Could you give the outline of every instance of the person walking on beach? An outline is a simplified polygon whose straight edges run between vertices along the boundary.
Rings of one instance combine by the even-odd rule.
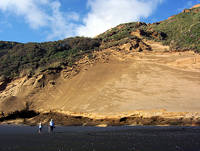
[[[42,131],[42,123],[40,122],[38,126],[39,126],[39,135]]]
[[[49,132],[52,133],[54,128],[55,128],[53,119],[51,119],[49,123],[49,127],[50,125],[49,129],[50,127]]]

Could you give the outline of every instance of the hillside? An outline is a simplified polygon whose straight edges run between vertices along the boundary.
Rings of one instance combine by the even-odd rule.
[[[156,41],[161,42],[165,45],[170,46],[170,50],[181,51],[188,50],[192,50],[196,52],[200,52],[200,39],[199,41],[200,33],[200,25],[199,21],[200,15],[200,8],[197,4],[194,8],[185,10],[181,13],[159,23],[149,24],[137,22],[124,24],[118,26],[98,36],[94,39],[81,37],[68,38],[68,39],[52,42],[38,43],[29,43],[25,44],[14,42],[8,42],[0,41],[0,71],[1,79],[8,78],[12,78],[24,73],[25,74],[30,74],[53,67],[61,67],[66,65],[71,66],[74,62],[82,57],[85,53],[90,53],[94,50],[100,50],[129,43],[129,42],[134,41],[135,43],[131,46],[139,51],[150,50],[152,49],[142,40],[144,39]]]
[[[199,29],[200,7],[185,10],[181,13],[159,23],[149,24],[138,22],[122,24],[99,35],[95,38],[75,37],[53,42],[38,43],[34,43],[0,42],[0,110],[2,114],[0,117],[0,121],[5,122],[12,122],[13,119],[19,118],[18,123],[34,124],[41,120],[46,123],[49,118],[53,117],[57,123],[69,125],[69,119],[74,124],[84,124],[88,125],[105,124],[117,125],[120,124],[144,124],[149,125],[153,124],[174,125],[178,124],[187,125],[197,125],[200,123],[199,102],[200,95],[198,91],[200,87],[200,45],[199,41],[200,35]]]
[[[25,44],[12,42],[8,42],[0,41],[0,66],[1,70],[0,71],[1,79],[8,78],[12,78],[20,76],[20,74],[29,75],[34,75],[37,71],[39,72],[46,69],[51,68],[62,68],[62,66],[72,66],[73,62],[81,58],[83,54],[89,53],[96,48],[98,48],[100,44],[100,40],[96,39],[87,38],[79,37],[70,38],[63,40],[53,42],[37,43],[29,43]]]
[[[183,12],[177,15],[175,15],[166,20],[159,22],[151,24],[141,23],[129,23],[120,25],[98,36],[98,37],[102,38],[105,43],[106,47],[108,47],[116,45],[123,43],[127,43],[129,40],[138,38],[151,40],[161,42],[165,45],[166,45],[170,46],[170,50],[181,51],[188,50],[192,50],[199,53],[200,51],[200,39],[199,41],[200,33],[200,24],[199,20],[200,16],[200,7],[198,7],[198,5],[194,7],[196,8],[188,9],[184,10]]]

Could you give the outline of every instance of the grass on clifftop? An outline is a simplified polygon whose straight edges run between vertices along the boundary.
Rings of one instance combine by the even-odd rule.
[[[167,37],[165,41],[163,41],[164,44],[169,45],[170,45],[171,49],[180,50],[194,50],[194,51],[199,53],[200,51],[200,8],[196,8],[191,10],[186,10],[186,11],[175,16],[170,19],[164,21],[159,24],[153,24],[149,27],[152,29],[156,31],[161,31],[167,34]]]
[[[0,44],[0,75],[1,79],[8,78],[12,78],[18,76],[19,76],[20,73],[24,72],[24,74],[31,75],[29,74],[34,74],[36,70],[40,70],[50,68],[60,68],[63,66],[61,65],[66,65],[71,66],[75,61],[83,56],[83,54],[88,53],[95,49],[99,47],[100,44],[100,40],[96,39],[86,38],[80,37],[76,37],[74,38],[70,38],[63,40],[53,42],[37,43],[28,43],[26,44],[10,42],[5,42],[1,41]]]
[[[187,50],[192,50],[196,52],[200,53],[200,6],[199,8],[189,9],[179,14],[174,16],[170,19],[165,20],[161,22],[152,24],[138,23],[135,22],[131,23],[122,24],[116,27],[111,29],[104,33],[99,35],[98,37],[101,38],[104,43],[105,47],[111,47],[121,43],[130,41],[132,39],[137,38],[130,34],[135,31],[139,29],[142,33],[143,38],[147,39],[161,42],[165,45],[169,45],[172,50],[180,51]]]
[[[109,48],[114,46],[118,46],[129,42],[132,40],[136,40],[139,38],[131,34],[131,33],[141,27],[146,26],[146,24],[145,23],[137,22],[132,22],[134,23],[129,23],[118,25],[118,26],[107,31],[99,35],[98,34],[98,38],[102,39],[102,42],[101,49]]]

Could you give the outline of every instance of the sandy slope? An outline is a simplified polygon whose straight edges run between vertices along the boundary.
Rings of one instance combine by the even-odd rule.
[[[200,97],[199,89],[200,87],[200,73],[195,71],[186,71],[180,70],[177,64],[171,68],[172,63],[167,61],[169,56],[164,55],[144,56],[140,59],[128,59],[124,61],[114,60],[110,60],[109,63],[98,63],[91,67],[86,71],[82,71],[76,76],[69,80],[59,79],[59,84],[55,89],[48,91],[46,95],[42,94],[38,94],[38,102],[43,102],[44,106],[41,108],[51,109],[52,107],[59,109],[76,112],[95,112],[99,113],[122,112],[140,110],[165,109],[169,111],[199,111],[200,107],[199,101]],[[177,62],[176,56],[171,56],[171,59],[175,59],[175,62]],[[164,64],[160,63],[159,60],[164,60],[165,58]]]
[[[200,88],[200,56],[190,52],[175,53],[171,52],[145,52],[141,53],[131,52],[116,52],[118,51],[108,49],[95,55],[101,58],[94,61],[81,60],[77,69],[68,70],[70,71],[66,73],[73,75],[66,78],[64,70],[60,75],[46,76],[40,75],[36,77],[29,78],[25,77],[9,83],[6,89],[0,93],[0,98],[1,102],[0,107],[2,111],[17,110],[24,107],[25,102],[31,102],[31,108],[35,110],[44,111],[55,110],[59,110],[75,112],[82,112],[102,114],[114,114],[124,112],[132,112],[138,110],[146,111],[163,109],[167,111],[178,112],[198,112],[200,108],[199,100],[200,96],[199,90]],[[43,82],[41,86],[41,81]],[[11,98],[10,96],[15,96]]]

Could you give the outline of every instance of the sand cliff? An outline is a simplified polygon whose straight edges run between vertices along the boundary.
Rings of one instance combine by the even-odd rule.
[[[144,119],[148,119],[146,124],[161,125],[165,125],[170,124],[170,121],[161,123],[167,119],[175,119],[184,125],[198,125],[200,117],[199,110],[200,106],[199,101],[200,95],[199,91],[200,87],[200,55],[194,53],[189,51],[183,52],[171,52],[168,47],[156,42],[148,41],[144,41],[154,51],[135,52],[128,44],[101,51],[94,52],[92,59],[87,57],[80,60],[72,67],[67,67],[60,72],[55,69],[44,72],[32,77],[26,76],[10,81],[0,82],[0,109],[3,113],[1,120],[5,122],[5,117],[19,112],[25,110],[33,111],[39,113],[33,117],[26,120],[27,123],[36,123],[40,120],[46,121],[53,116],[59,115],[63,120],[67,117],[74,118],[79,117],[78,122],[85,118],[90,119],[95,123],[91,124],[88,120],[80,124],[89,123],[92,125],[104,124],[108,125],[127,124],[143,124]],[[59,123],[67,125],[64,121]],[[154,121],[152,124],[152,116]],[[101,119],[100,123],[97,119]]]

